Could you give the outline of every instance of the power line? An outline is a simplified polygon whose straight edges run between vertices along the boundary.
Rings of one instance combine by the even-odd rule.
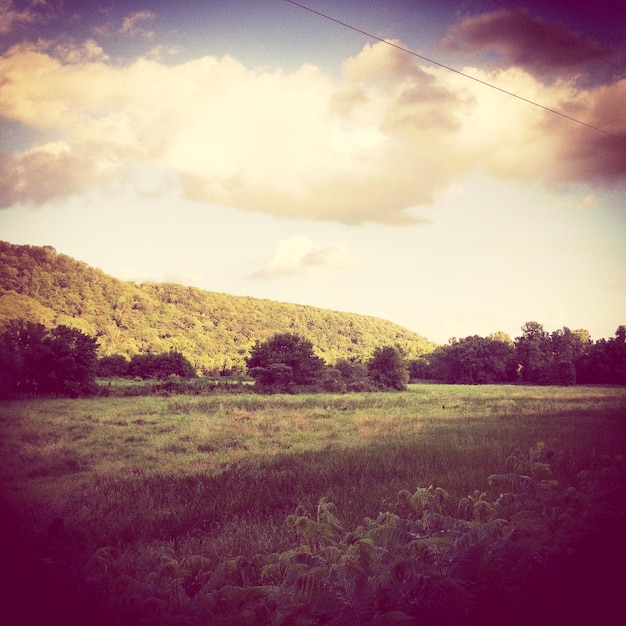
[[[493,2],[525,19],[534,25],[536,28],[543,29],[545,28],[543,23],[527,14],[523,11],[509,6],[503,2],[499,0],[492,0]],[[608,64],[621,71],[626,73],[626,68],[623,67],[615,63],[604,57],[598,57],[598,59]]]
[[[369,38],[373,39],[428,62],[490,88],[554,114],[598,132],[618,140],[626,142],[626,137],[620,136],[546,106],[497,86],[493,84],[461,71],[417,53],[409,49],[379,37],[361,29],[294,1],[295,0],[286,0],[286,2],[359,33]]]

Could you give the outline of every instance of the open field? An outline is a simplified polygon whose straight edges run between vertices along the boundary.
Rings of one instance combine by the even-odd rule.
[[[577,486],[579,471],[626,452],[626,389],[618,388],[414,385],[402,393],[285,396],[232,395],[33,400],[0,403],[1,484],[8,525],[6,534],[24,557],[36,560],[67,588],[86,594],[117,580],[145,581],[167,561],[177,564],[201,555],[205,570],[213,571],[230,559],[283,552],[293,547],[294,533],[283,522],[300,505],[313,513],[322,497],[336,505],[335,515],[344,528],[351,529],[384,510],[407,514],[399,492],[433,485],[446,489],[454,503],[477,490],[488,490],[487,476],[506,471],[505,461],[516,448],[526,452],[540,440],[555,451],[552,468],[560,484]],[[194,594],[194,581],[189,576],[181,582],[190,596]]]

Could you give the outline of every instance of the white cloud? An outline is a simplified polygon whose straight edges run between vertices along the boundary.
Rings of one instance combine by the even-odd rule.
[[[0,35],[4,35],[13,31],[16,27],[41,23],[48,21],[52,15],[54,10],[52,5],[41,0],[31,0],[30,2],[22,3],[23,7],[17,7],[13,0],[0,0]]]
[[[176,46],[167,46],[159,44],[150,49],[147,55],[148,58],[156,60],[167,59],[180,53],[180,48]]]
[[[101,61],[105,62],[109,60],[108,56],[95,40],[89,39],[82,44],[76,44],[72,41],[62,41],[55,44],[52,48],[54,55],[58,57],[61,61],[67,64],[85,63]]]
[[[419,206],[430,203],[479,167],[496,177],[524,182],[585,183],[591,186],[626,178],[626,155],[621,141],[599,134],[442,69],[421,67],[414,58],[385,44],[366,45],[359,54],[343,63],[344,80],[339,85],[317,68],[307,65],[292,73],[247,68],[232,57],[206,57],[170,66],[145,58],[122,67],[109,63],[94,41],[56,53],[34,46],[13,47],[0,60],[0,116],[60,137],[67,148],[62,159],[42,149],[38,151],[39,171],[58,177],[52,182],[24,175],[19,183],[24,188],[16,195],[14,185],[0,185],[0,207],[17,200],[41,204],[64,193],[78,193],[106,178],[122,177],[143,164],[177,176],[188,199],[282,216],[310,218],[352,224],[370,221],[393,224],[420,221]],[[547,87],[519,67],[488,73],[468,67],[468,73],[618,133],[626,133],[626,108],[617,105],[626,99],[626,80],[581,91],[564,79]],[[4,163],[18,162],[28,170],[28,154],[3,155]],[[80,174],[56,176],[72,164]],[[151,17],[140,12],[126,27]]]
[[[150,39],[154,36],[154,32],[146,29],[140,25],[147,21],[155,19],[155,14],[150,11],[145,10],[134,12],[124,18],[121,26],[119,30],[120,33],[127,34],[134,36],[138,36]]]
[[[196,287],[201,287],[203,283],[204,277],[200,274],[197,273],[185,274],[166,272],[164,278],[164,282],[173,283],[181,285]]]
[[[591,210],[598,207],[600,200],[595,194],[586,194],[580,197],[573,196],[572,198],[568,198],[560,202],[555,206],[555,210],[564,210],[571,211],[573,210],[583,212]]]
[[[27,151],[20,155],[0,154],[0,208],[16,204],[43,204],[49,201],[65,197],[69,194],[75,194],[87,191],[93,184],[94,180],[105,178],[101,169],[101,165],[93,159],[86,160],[79,157],[63,142],[56,142],[42,145]]]
[[[253,273],[252,278],[272,278],[284,276],[308,274],[337,269],[350,269],[360,267],[361,263],[352,256],[346,246],[332,243],[322,244],[304,236],[295,236],[280,241],[275,245],[272,257],[263,268]]]
[[[101,46],[93,39],[89,39],[80,44],[69,38],[61,38],[57,40],[40,39],[35,42],[24,42],[13,46],[5,53],[4,57],[7,61],[4,66],[9,71],[14,68],[8,60],[12,57],[32,62],[37,58],[44,65],[48,59],[54,59],[65,65],[84,63],[106,62],[110,59]]]

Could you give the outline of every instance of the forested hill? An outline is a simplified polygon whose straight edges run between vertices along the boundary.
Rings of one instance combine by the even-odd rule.
[[[16,245],[0,241],[0,328],[13,318],[42,323],[48,327],[64,324],[98,338],[100,356],[115,354],[159,353],[174,350],[181,352],[200,370],[215,372],[240,366],[256,340],[264,340],[278,332],[295,333],[311,341],[316,352],[330,364],[338,359],[353,357],[368,359],[376,347],[391,345],[402,348],[410,359],[431,351],[435,346],[425,338],[394,323],[374,317],[334,311],[308,306],[216,293],[170,283],[133,283],[119,280],[68,256],[56,252],[54,248]]]

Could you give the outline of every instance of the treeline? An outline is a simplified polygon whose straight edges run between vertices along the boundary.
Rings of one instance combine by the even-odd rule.
[[[522,335],[513,340],[501,332],[487,337],[472,336],[461,339],[454,339],[425,356],[410,363],[411,378],[440,381],[445,383],[468,384],[521,383],[526,384],[549,385],[598,384],[626,385],[626,326],[619,326],[613,338],[592,341],[587,330],[571,330],[567,327],[548,333],[539,322],[528,322],[522,328]]]
[[[15,321],[8,325],[0,335],[0,398],[23,395],[67,396],[75,397],[99,393],[100,389],[96,382],[97,378],[129,377],[136,379],[162,381],[173,378],[192,379],[197,377],[197,373],[189,361],[182,354],[172,351],[160,354],[136,354],[129,360],[122,355],[97,358],[97,341],[76,329],[62,325],[49,329],[38,323]]]
[[[140,378],[146,380],[163,380],[171,376],[177,376],[183,378],[195,378],[197,374],[189,360],[178,352],[171,351],[163,354],[141,354],[135,355],[129,360],[122,355],[115,355],[99,358],[97,369],[97,376],[103,378],[123,377]]]
[[[256,389],[262,392],[344,392],[351,391],[404,390],[410,380],[430,380],[456,384],[484,384],[513,383],[549,385],[600,384],[626,385],[626,326],[619,326],[613,338],[592,342],[587,331],[570,331],[567,327],[548,334],[538,322],[529,322],[522,328],[523,334],[514,340],[501,333],[486,338],[475,336],[452,340],[425,357],[410,361],[398,346],[384,346],[377,348],[369,360],[341,359],[331,365],[317,355],[311,342],[295,334],[279,332],[266,341],[257,341],[246,357],[245,374],[254,379]],[[98,392],[96,378],[128,377],[142,380],[195,379],[198,373],[184,354],[174,351],[158,354],[137,354],[128,360],[123,354],[97,358],[97,340],[76,329],[61,325],[48,330],[43,324],[13,321],[0,334],[0,397],[23,394],[79,396]],[[176,385],[175,392],[184,392],[187,387]]]
[[[367,362],[344,359],[330,365],[317,355],[311,342],[297,335],[289,333],[278,333],[269,339],[255,344],[246,359],[246,376],[255,381],[254,389],[263,393],[331,392],[340,393],[351,391],[405,390],[409,379],[409,363],[398,348],[391,346],[379,347]],[[172,352],[155,355],[137,355],[128,360],[121,355],[103,357],[98,360],[97,375],[102,378],[121,377],[149,380],[163,380],[173,377],[191,379],[198,377],[190,363],[179,353]],[[176,389],[213,389],[215,385],[208,387],[194,383],[191,387],[180,384],[175,385]]]
[[[109,386],[99,388],[95,378],[124,377],[155,381],[167,381],[166,385],[158,385],[156,389],[178,393],[215,391],[216,385],[189,384],[184,381],[197,378],[197,373],[190,362],[181,354],[174,351],[158,354],[135,355],[129,360],[121,354],[97,358],[97,341],[76,329],[63,326],[47,329],[42,325],[29,322],[13,322],[0,335],[0,397],[4,398],[19,395],[62,395],[74,397],[97,393],[110,394]],[[377,349],[367,363],[343,360],[332,366],[316,355],[310,342],[294,334],[283,333],[263,342],[257,342],[246,359],[248,375],[255,380],[255,389],[263,393],[372,391],[391,389],[404,390],[409,379],[408,363],[396,347],[384,347]]]
[[[435,348],[435,344],[416,333],[383,319],[295,304],[217,293],[170,283],[135,283],[118,280],[69,256],[57,253],[52,247],[23,246],[0,242],[0,331],[9,320],[19,319],[42,324],[48,328],[63,325],[75,328],[92,337],[97,337],[100,356],[122,355],[129,359],[137,354],[161,354],[173,351],[184,355],[198,372],[214,376],[223,373],[242,374],[246,367],[245,360],[255,342],[268,339],[277,333],[290,332],[305,338],[315,346],[316,354],[329,363],[344,359],[368,360],[377,348],[386,345],[398,346],[408,358],[415,358]]]
[[[280,333],[266,341],[255,344],[247,361],[249,375],[254,378],[256,388],[263,392],[330,392],[396,390],[405,390],[409,379],[408,363],[398,349],[392,346],[379,347],[366,363],[350,360],[341,360],[333,365],[327,364],[314,353],[313,345],[305,339],[289,333]]]

